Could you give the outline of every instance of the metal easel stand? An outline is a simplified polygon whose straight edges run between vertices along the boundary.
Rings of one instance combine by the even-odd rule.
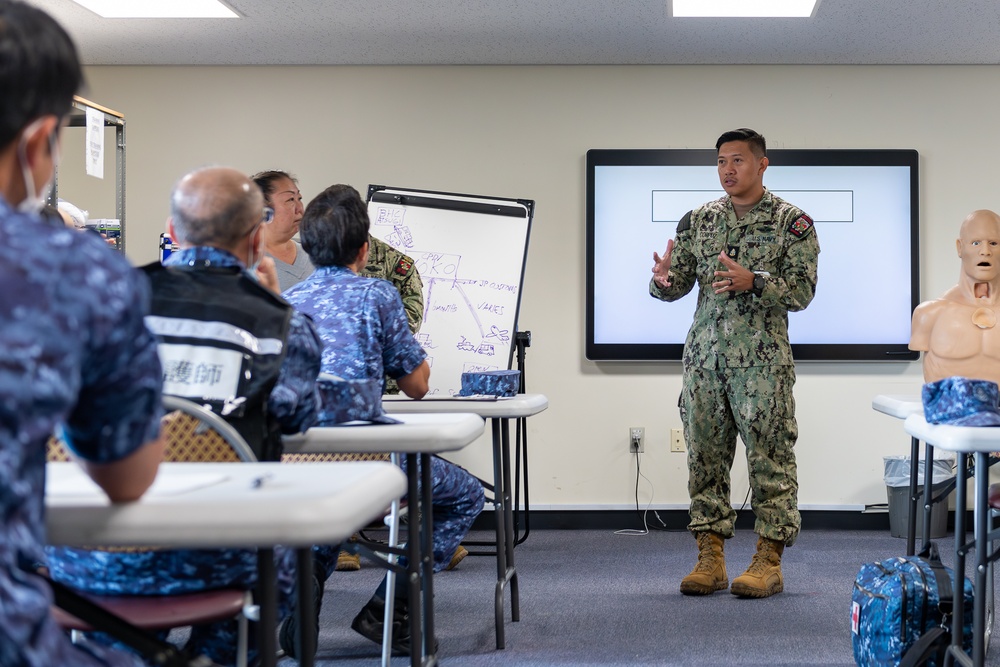
[[[513,510],[514,528],[514,547],[525,541],[530,533],[529,510],[528,460],[526,418],[522,417],[515,420],[515,458]],[[531,346],[531,331],[515,332],[516,364],[520,373],[518,393],[526,394],[525,369],[526,348]],[[520,514],[519,505],[521,476],[520,471],[522,455],[524,464],[524,534],[519,536],[520,524]]]
[[[517,418],[515,426],[515,442],[514,494],[512,499],[513,535],[512,546],[515,547],[526,540],[530,531],[529,518],[529,497],[526,418]],[[525,349],[531,345],[531,331],[514,333],[516,364],[520,374],[518,393],[525,393]],[[519,506],[522,456],[524,463],[524,491],[525,495],[524,514],[524,533],[520,536],[520,513]],[[476,477],[486,490],[494,495],[493,499],[486,499],[490,506],[495,506],[499,501],[494,483]],[[496,546],[493,541],[464,540],[463,544],[467,546]],[[496,556],[496,550],[470,550],[469,556]]]

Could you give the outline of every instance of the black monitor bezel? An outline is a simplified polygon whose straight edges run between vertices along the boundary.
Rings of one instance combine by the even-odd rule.
[[[595,168],[601,166],[657,166],[712,165],[716,159],[716,151],[709,149],[592,149],[587,152],[586,229],[586,359],[593,361],[679,361],[682,357],[684,343],[598,343],[594,341],[595,309],[594,294],[595,256]],[[772,149],[767,152],[771,165],[794,166],[902,166],[910,168],[910,312],[919,304],[919,155],[914,149]],[[840,343],[827,344],[807,343],[791,343],[795,361],[835,361],[858,362],[887,361],[912,361],[919,358],[919,352],[909,350],[907,343],[889,342],[872,344]]]

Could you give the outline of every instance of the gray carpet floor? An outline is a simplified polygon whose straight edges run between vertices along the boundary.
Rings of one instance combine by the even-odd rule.
[[[690,571],[695,559],[695,542],[685,531],[654,531],[640,536],[615,534],[612,530],[536,530],[515,550],[520,592],[520,622],[511,622],[508,595],[506,614],[506,649],[495,648],[493,603],[496,568],[494,557],[469,556],[456,569],[435,576],[435,617],[440,664],[451,667],[574,665],[581,666],[651,665],[703,667],[733,665],[785,666],[854,665],[850,632],[850,605],[853,580],[862,563],[904,554],[905,541],[881,531],[804,530],[796,544],[786,550],[783,562],[785,592],[763,600],[740,600],[725,590],[706,597],[685,597],[678,592],[679,580]],[[328,580],[321,618],[317,667],[355,667],[379,665],[381,647],[354,633],[348,626],[383,576],[378,568],[365,562],[360,572],[338,572]],[[744,530],[725,544],[730,580],[745,569],[755,549],[756,535]],[[937,540],[946,564],[951,563],[952,535]],[[988,653],[988,664],[1000,666],[1000,646]],[[409,664],[407,658],[395,657],[392,666]],[[285,658],[280,667],[289,667],[295,663]],[[482,532],[472,538],[489,538]]]

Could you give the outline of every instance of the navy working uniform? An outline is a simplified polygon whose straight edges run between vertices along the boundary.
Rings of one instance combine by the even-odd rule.
[[[124,458],[158,436],[161,411],[161,372],[154,339],[142,324],[150,300],[147,281],[96,235],[82,235],[71,229],[42,222],[38,217],[18,214],[0,197],[0,311],[0,513],[0,665],[44,667],[62,666],[141,665],[135,654],[113,652],[101,646],[75,647],[50,616],[51,594],[42,579],[28,572],[31,563],[40,562],[45,541],[43,502],[45,474],[46,441],[61,423],[68,445],[77,456],[93,462],[112,462]]]
[[[309,319],[246,276],[237,258],[224,250],[198,246],[172,253],[165,263],[171,270],[148,268],[154,284],[151,326],[160,336],[165,391],[189,396],[195,388],[206,390],[209,404],[221,403],[223,414],[265,458],[280,459],[280,450],[274,450],[272,421],[284,434],[306,430],[315,421],[319,402],[315,384],[319,371],[322,343]],[[255,550],[160,550],[128,552],[49,548],[49,567],[54,578],[79,589],[103,595],[148,593],[171,594],[232,587],[250,589],[256,584],[257,564]],[[198,325],[209,326],[212,312],[217,320],[230,319],[247,327],[240,338],[246,346],[239,358],[253,359],[260,383],[253,380],[237,388],[249,400],[234,406],[218,390],[232,375],[227,368],[198,369],[197,365],[212,359],[225,366],[225,346],[199,351]],[[235,663],[236,622],[229,620],[194,628],[186,649],[206,655],[221,665]],[[294,552],[279,548],[275,550],[282,601],[280,616],[288,615],[294,582]],[[265,413],[269,419],[262,421],[240,410],[248,404],[256,414]],[[182,373],[176,367],[188,353],[192,366]],[[280,366],[268,366],[266,356],[280,357]],[[229,313],[221,305],[227,302],[236,309]],[[185,349],[163,350],[162,346],[177,346]],[[189,319],[178,318],[185,311]]]
[[[382,280],[360,277],[344,266],[318,267],[310,277],[285,292],[284,297],[297,308],[312,317],[324,342],[322,371],[347,379],[398,378],[411,374],[426,358],[426,354],[410,332],[400,296],[392,284]],[[452,556],[483,507],[484,495],[480,482],[461,467],[436,457],[432,460],[433,535],[434,569],[437,573],[449,565]],[[338,552],[321,549],[316,555],[321,566],[336,562]]]
[[[799,534],[800,518],[797,508],[797,471],[793,448],[797,438],[793,393],[795,374],[788,334],[787,312],[803,310],[813,298],[816,289],[819,246],[812,220],[802,211],[766,190],[761,200],[739,220],[728,195],[689,212],[680,220],[671,259],[670,287],[664,289],[651,280],[649,290],[653,297],[667,301],[678,300],[698,285],[698,298],[694,321],[686,339],[683,356],[684,376],[679,404],[688,451],[691,532],[712,531],[727,538],[733,536],[736,513],[730,505],[730,473],[738,433],[746,447],[752,494],[752,507],[756,515],[755,532],[762,537],[791,545]],[[762,291],[714,293],[715,271],[726,269],[717,258],[724,250],[733,261],[765,278]]]

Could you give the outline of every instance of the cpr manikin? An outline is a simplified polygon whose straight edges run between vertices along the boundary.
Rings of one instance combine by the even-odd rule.
[[[924,352],[923,361],[924,380],[927,384],[953,375],[1000,382],[1000,292],[1000,215],[990,210],[977,210],[968,215],[962,224],[956,247],[962,266],[958,284],[946,291],[940,298],[921,303],[913,313],[910,349]]]

